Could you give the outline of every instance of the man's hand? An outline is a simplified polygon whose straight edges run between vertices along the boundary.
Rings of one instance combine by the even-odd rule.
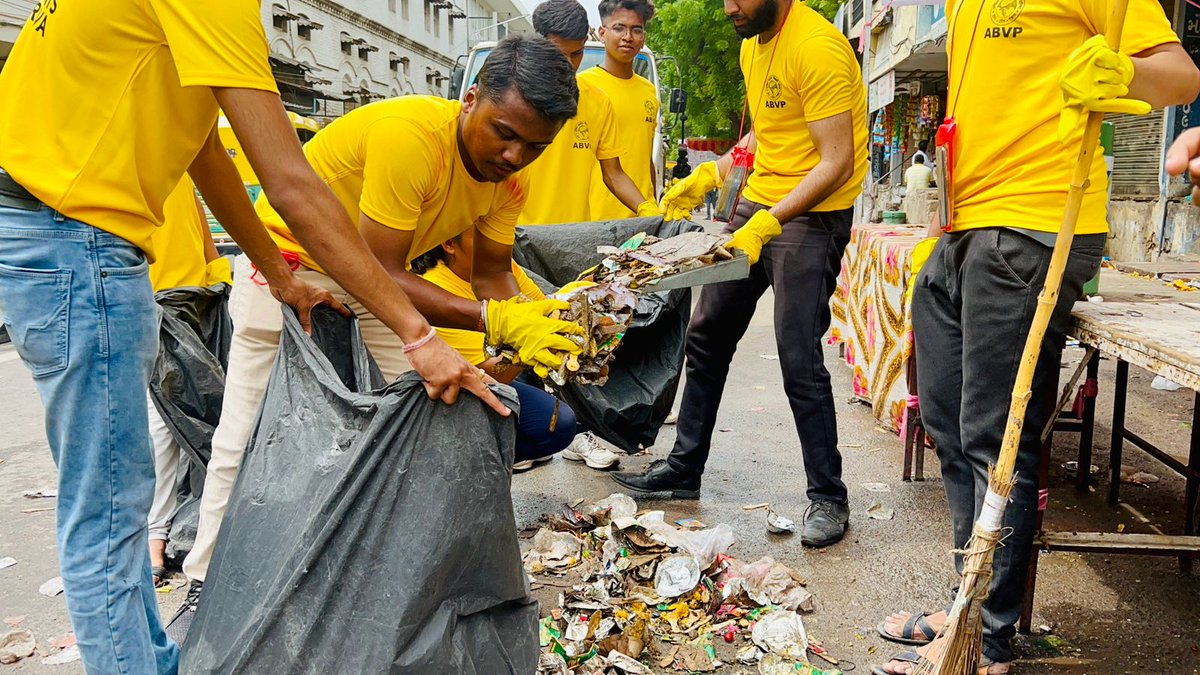
[[[733,233],[733,238],[725,247],[731,249],[740,249],[746,253],[751,265],[756,264],[760,259],[763,247],[772,239],[782,234],[782,227],[778,220],[766,209],[756,212],[744,225]]]
[[[560,300],[546,300],[530,302],[521,302],[513,300],[492,300],[487,303],[487,339],[489,344],[510,346],[516,350],[520,363],[532,366],[539,364],[554,369],[561,365],[561,357],[555,355],[553,351],[579,355],[583,349],[565,336],[567,335],[584,335],[584,330],[578,324],[549,318],[551,312],[569,309],[569,304]]]
[[[1165,165],[1168,173],[1173,176],[1186,175],[1193,185],[1192,196],[1193,203],[1200,204],[1200,127],[1186,130],[1178,137],[1167,152]]]
[[[706,194],[713,189],[719,186],[721,182],[718,172],[717,162],[703,162],[688,176],[672,186],[664,195],[660,207],[660,211],[666,220],[671,221],[689,218],[693,210],[702,203]]]
[[[1104,36],[1098,34],[1088,40],[1071,54],[1059,77],[1065,105],[1060,117],[1058,137],[1061,144],[1069,142],[1091,112],[1137,114],[1148,114],[1152,108],[1148,102],[1126,98],[1135,75],[1135,68],[1131,57],[1110,49]]]
[[[307,283],[290,273],[284,280],[277,282],[268,281],[271,293],[277,300],[294,308],[298,314],[301,325],[306,334],[311,333],[311,312],[314,307],[322,304],[326,304],[344,316],[350,316],[350,310],[341,303],[329,292]]]
[[[462,356],[439,337],[435,337],[429,342],[406,354],[407,358],[414,369],[425,381],[424,385],[430,398],[449,404],[455,403],[461,390],[469,391],[502,416],[507,416],[512,413],[495,395],[488,387],[482,370],[470,365]]]

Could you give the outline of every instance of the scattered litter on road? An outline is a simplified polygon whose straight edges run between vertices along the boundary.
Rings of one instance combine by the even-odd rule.
[[[1079,466],[1077,461],[1072,460],[1064,463],[1062,465],[1065,477],[1074,479],[1077,475]],[[1100,467],[1091,463],[1089,466],[1089,475],[1095,477],[1099,475],[1100,471]]]
[[[38,490],[26,491],[23,493],[24,497],[31,499],[50,498],[57,498],[57,489],[45,488],[44,489]]]
[[[802,577],[769,556],[748,564],[727,555],[734,540],[732,530],[726,523],[705,529],[692,529],[703,524],[688,518],[667,522],[662,511],[638,511],[636,503],[626,495],[616,494],[595,504],[579,506],[569,517],[561,511],[544,514],[545,527],[522,547],[526,549],[526,569],[539,583],[549,575],[565,576],[574,582],[559,594],[557,603],[540,622],[539,634],[542,651],[538,675],[640,675],[651,672],[651,663],[666,671],[711,672],[727,665],[717,657],[717,645],[730,645],[726,658],[732,661],[736,652],[744,665],[754,664],[766,650],[748,644],[753,653],[734,643],[750,639],[756,626],[769,616],[780,615],[777,631],[768,634],[794,662],[803,662],[806,643],[797,611],[812,611],[815,602]],[[546,565],[548,553],[553,561],[579,556],[576,564],[552,569]],[[770,507],[765,504],[745,507],[749,510]]]
[[[80,653],[78,645],[72,645],[41,660],[42,665],[61,665],[75,662],[80,660]]]
[[[884,507],[881,503],[876,502],[872,504],[867,508],[866,513],[869,518],[876,520],[892,520],[896,514],[893,509]]]
[[[742,509],[746,511],[750,511],[762,509],[767,509],[771,506],[769,503],[759,503],[761,504],[743,505]]]
[[[752,641],[766,654],[776,654],[787,659],[803,663],[807,662],[808,641],[801,617],[794,612],[775,612],[764,617],[755,624],[752,633]]]
[[[1182,385],[1174,382],[1160,375],[1154,378],[1151,384],[1152,389],[1162,391],[1176,391],[1182,388]]]
[[[11,630],[0,637],[0,664],[11,664],[32,655],[36,648],[36,641],[31,631],[25,630]]]
[[[793,533],[795,530],[795,522],[788,518],[779,514],[772,510],[768,509],[767,514],[767,528],[769,532],[776,534],[782,534]]]
[[[781,359],[778,355],[770,354],[760,354],[760,358],[771,361],[777,361]]]
[[[718,430],[721,431],[719,432],[726,433],[732,432],[735,430],[732,428],[722,428]]]
[[[25,615],[7,617],[2,621],[9,626],[17,626],[25,620]]]
[[[861,484],[863,488],[870,492],[881,493],[887,493],[891,491],[890,487],[887,483],[871,482]]]
[[[37,508],[23,509],[21,513],[29,514],[47,512],[51,512],[55,511],[55,507],[43,507],[41,508]]]
[[[701,521],[693,518],[687,518],[683,519],[679,519],[675,521],[675,525],[688,530],[695,530],[704,529],[708,526]]]
[[[1153,484],[1157,483],[1161,480],[1157,475],[1143,471],[1138,471],[1128,467],[1122,467],[1120,473],[1120,482],[1138,486],[1148,488]]]
[[[39,593],[49,597],[54,597],[64,592],[63,582],[61,577],[55,577],[43,583],[39,588]]]
[[[5,557],[0,559],[0,569],[5,569],[16,565],[17,561],[14,557]]]

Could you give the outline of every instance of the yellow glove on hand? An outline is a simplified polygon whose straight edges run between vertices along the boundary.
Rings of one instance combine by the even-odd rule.
[[[563,295],[579,289],[592,287],[597,285],[595,282],[583,280],[578,280],[566,284],[553,293],[553,295]]]
[[[671,221],[689,218],[693,210],[702,203],[706,194],[713,189],[719,186],[721,182],[715,161],[702,163],[688,176],[667,190],[663,197],[659,210],[666,220]]]
[[[521,363],[535,367],[539,364],[556,370],[561,364],[562,358],[554,354],[551,350],[579,355],[583,349],[564,335],[584,335],[582,327],[575,323],[547,318],[554,310],[568,310],[569,304],[560,300],[545,300],[529,302],[521,302],[516,299],[504,300],[492,300],[487,303],[487,340],[489,344],[509,346],[515,349]]]
[[[757,212],[740,228],[734,232],[732,240],[726,244],[726,249],[740,249],[746,253],[751,265],[756,264],[761,257],[762,249],[769,241],[782,233],[782,227],[779,221],[767,210],[763,209]]]
[[[908,278],[905,298],[907,303],[911,304],[917,276],[930,256],[938,240],[938,237],[931,237],[923,240],[914,247],[911,258],[911,265],[910,274]]]
[[[1140,100],[1124,98],[1127,94],[1135,73],[1133,62],[1128,56],[1112,50],[1108,45],[1104,36],[1098,35],[1088,40],[1070,55],[1060,77],[1060,86],[1064,98],[1065,106],[1060,116],[1058,135],[1060,143],[1066,144],[1081,130],[1090,112],[1135,114],[1140,115],[1149,113],[1152,108],[1150,104]]]
[[[653,199],[647,200],[638,206],[636,213],[637,217],[652,217],[659,216],[661,213],[657,203]]]

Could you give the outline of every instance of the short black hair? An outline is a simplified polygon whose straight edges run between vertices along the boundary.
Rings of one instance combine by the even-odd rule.
[[[630,10],[636,13],[644,22],[648,24],[655,14],[655,6],[652,0],[602,0],[599,5],[598,12],[602,20],[605,20],[615,12],[622,9]]]
[[[532,23],[536,32],[545,37],[557,36],[566,40],[585,40],[589,33],[589,23],[586,9],[576,0],[546,0],[536,7],[532,14]]]
[[[925,158],[924,154],[917,154],[914,159],[914,161],[918,164],[925,164]]]
[[[487,57],[477,79],[479,96],[498,103],[508,90],[515,87],[518,94],[546,120],[554,122],[564,122],[577,114],[578,90],[574,69],[558,47],[543,37],[518,34],[512,34],[499,42]]]

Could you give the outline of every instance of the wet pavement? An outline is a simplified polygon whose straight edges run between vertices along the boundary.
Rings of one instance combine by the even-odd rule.
[[[853,663],[861,673],[899,647],[876,637],[874,625],[890,611],[932,609],[948,601],[951,572],[948,520],[934,455],[928,455],[926,483],[901,482],[902,448],[897,436],[878,428],[867,406],[849,401],[849,371],[836,360],[837,347],[827,347],[827,363],[833,375],[846,480],[851,495],[851,528],[844,543],[819,551],[803,549],[797,537],[767,534],[763,511],[745,512],[741,506],[769,501],[778,512],[798,520],[806,505],[803,465],[780,380],[779,362],[760,357],[777,353],[771,327],[771,305],[766,298],[736,357],[718,425],[710,462],[699,501],[638,501],[640,506],[665,510],[669,520],[694,517],[710,525],[729,523],[739,538],[730,553],[746,561],[768,554],[803,574],[816,598],[816,611],[804,617],[805,624],[833,656]],[[1200,587],[1195,576],[1182,575],[1175,559],[1055,553],[1043,554],[1033,624],[1051,633],[1019,638],[1019,673],[1197,672],[1200,665]],[[0,557],[13,556],[19,564],[0,571],[0,618],[25,617],[19,626],[33,631],[41,646],[70,632],[63,596],[40,596],[38,586],[57,575],[53,525],[52,499],[26,499],[23,492],[53,486],[56,480],[42,430],[42,411],[31,382],[9,345],[0,346],[0,406],[4,411],[0,453]],[[1136,450],[1126,449],[1126,464],[1162,478],[1150,488],[1124,486],[1123,497],[1151,522],[1142,524],[1127,508],[1106,505],[1107,476],[1101,474],[1098,493],[1079,494],[1064,477],[1061,463],[1073,459],[1075,435],[1058,434],[1053,463],[1047,527],[1060,530],[1151,532],[1154,525],[1169,534],[1182,532],[1183,480]],[[534,525],[541,513],[577,499],[597,500],[619,490],[607,475],[559,458],[513,479],[513,498],[520,526]],[[1193,393],[1152,391],[1148,373],[1131,372],[1129,425],[1178,454],[1185,453]],[[1103,361],[1094,464],[1107,466],[1112,361]],[[624,459],[624,467],[638,469],[669,452],[674,428],[666,427],[649,453]],[[80,664],[42,666],[37,657],[0,669],[12,673],[80,673]],[[876,502],[896,512],[893,520],[870,520],[865,510]],[[184,596],[181,589],[159,596],[167,616]],[[888,492],[867,491],[865,483],[886,483]],[[542,603],[553,601],[554,588],[538,591]],[[719,672],[741,672],[743,667],[728,665]],[[1067,362],[1083,353],[1070,349]]]

